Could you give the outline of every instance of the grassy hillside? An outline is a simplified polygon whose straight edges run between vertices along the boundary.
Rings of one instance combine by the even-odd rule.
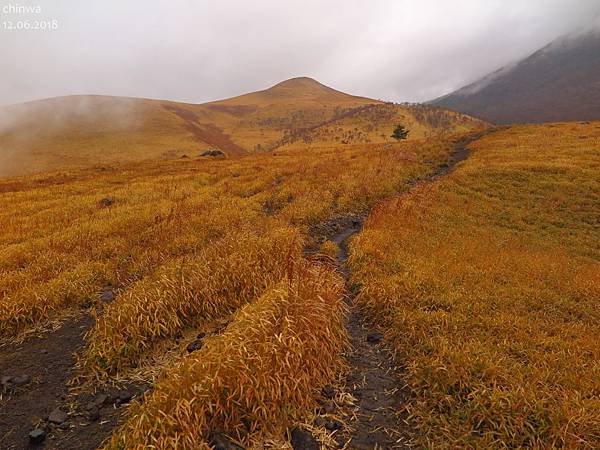
[[[249,156],[229,161],[195,159],[116,165],[111,170],[90,169],[0,181],[0,195],[4,206],[0,214],[0,225],[4,231],[0,237],[0,260],[2,295],[8,300],[0,304],[0,332],[5,335],[45,319],[73,301],[86,303],[104,283],[122,284],[145,276],[170,259],[196,253],[232,232],[255,235],[289,226],[302,228],[320,222],[337,213],[365,211],[375,201],[403,190],[407,181],[424,175],[433,170],[432,161],[443,162],[450,146],[446,141],[397,143],[383,150],[380,145],[324,147],[309,154],[291,151],[279,151],[275,154]],[[100,202],[104,197],[112,201],[107,207]]]
[[[297,136],[313,136],[310,147],[301,139],[291,140],[269,152],[245,152],[234,158],[153,158],[0,180],[0,340],[5,344],[85,309],[96,315],[77,353],[77,374],[94,386],[141,379],[153,384],[153,391],[129,408],[126,422],[106,442],[106,448],[209,448],[215,430],[246,445],[288,447],[284,434],[295,424],[309,422],[323,400],[322,388],[340,379],[348,367],[342,354],[348,347],[346,289],[332,258],[340,249],[329,240],[322,248],[325,254],[307,256],[303,250],[320,242],[319,230],[372,211],[361,234],[351,241],[350,272],[360,308],[383,329],[402,367],[413,396],[406,406],[417,445],[438,448],[551,447],[594,448],[598,445],[599,334],[600,188],[598,184],[600,123],[513,127],[497,130],[471,145],[471,156],[446,176],[428,179],[448,166],[457,136],[448,133],[484,126],[467,117],[421,107],[363,103],[356,106],[325,121],[308,126],[293,125]],[[146,114],[170,117],[163,135],[173,140],[181,123],[193,144],[200,133],[224,136],[203,126],[202,117],[242,114],[147,101]],[[441,135],[413,141],[369,143],[379,124],[411,120],[413,131],[437,128]],[[277,98],[287,103],[289,85],[283,84],[273,92],[257,93],[218,108],[263,103],[262,108],[276,108]],[[375,124],[373,129],[345,144],[323,131],[334,124]],[[188,353],[185,347],[201,334],[202,349]],[[100,292],[115,291],[115,299],[103,302]],[[339,398],[351,399],[351,393],[336,385]],[[345,94],[327,91],[332,103]],[[326,427],[314,425],[326,437]]]
[[[80,374],[92,379],[112,381],[164,373],[150,398],[133,409],[129,420],[110,445],[120,449],[120,443],[166,446],[185,441],[185,448],[207,448],[211,430],[218,429],[246,443],[261,442],[270,435],[281,436],[285,429],[314,409],[320,388],[335,379],[345,367],[339,355],[347,340],[344,324],[343,284],[329,261],[304,257],[303,249],[311,239],[310,228],[340,214],[365,212],[380,200],[406,190],[414,180],[430,175],[438,165],[444,165],[452,147],[451,141],[438,140],[319,148],[309,152],[286,150],[226,160],[184,159],[114,165],[109,171],[92,168],[0,181],[0,228],[0,336],[5,340],[83,308],[93,308],[99,315],[79,355]],[[212,330],[202,350],[183,356],[179,349],[181,339]],[[110,304],[102,304],[98,294],[109,285],[119,293]],[[287,355],[274,361],[272,355]]]
[[[188,111],[192,111],[197,117],[197,122],[214,124],[230,137],[233,142],[247,152],[272,150],[285,135],[301,128],[317,125],[334,117],[344,111],[367,105],[380,103],[374,100],[345,94],[323,85],[309,78],[295,78],[280,83],[268,89],[228,99],[185,108]]]
[[[168,111],[164,106],[171,106],[171,102],[97,96],[74,96],[39,101],[7,107],[0,110],[0,176],[6,176],[108,164],[153,159],[177,158],[186,153],[196,154],[210,146],[186,130],[185,123]]]
[[[504,124],[596,120],[600,120],[600,30],[594,30],[589,32],[561,37],[518,63],[501,69],[475,82],[441,98],[432,101],[431,104],[448,108],[478,117],[493,123]]]
[[[94,438],[108,449],[141,448],[213,449],[216,436],[232,438],[247,448],[290,448],[294,426],[307,429],[331,448],[358,446],[382,430],[397,444],[412,436],[415,446],[429,448],[595,448],[599,447],[600,336],[600,122],[565,123],[492,129],[473,117],[423,105],[396,105],[343,94],[308,78],[297,78],[258,92],[202,105],[106,97],[69,97],[13,106],[2,117],[0,175],[47,170],[51,172],[0,179],[0,368],[3,374],[0,429],[13,448],[26,439],[29,425],[46,426],[48,446]],[[40,422],[39,388],[47,406],[66,408],[69,427]],[[121,393],[140,382],[150,390],[130,406],[123,406]],[[118,385],[113,403],[89,407],[89,398]],[[400,122],[410,130],[408,141],[396,142],[389,135]],[[343,239],[358,229],[364,217],[368,217],[361,233],[351,239],[348,265]],[[221,148],[227,158],[200,157],[207,148]],[[73,334],[63,345],[44,345],[64,332]],[[397,409],[382,422],[372,411]],[[461,142],[474,138],[468,159]],[[44,350],[55,376],[48,377]],[[129,411],[120,423],[117,408]],[[43,332],[61,322],[63,328]]]
[[[351,256],[354,283],[360,288],[360,304],[383,327],[407,370],[406,379],[415,396],[408,407],[419,446],[439,448],[599,448],[600,401],[600,339],[600,179],[600,123],[510,127],[471,144],[472,154],[455,172],[430,184],[424,184],[374,210],[361,233],[352,243]]]
[[[413,130],[410,139],[462,131],[482,125],[480,121],[434,108],[385,105],[377,101],[341,93],[308,78],[296,78],[278,84],[268,89],[225,100],[198,105],[155,100],[93,96],[77,96],[51,99],[7,107],[0,109],[0,177],[154,159],[173,159],[197,156],[207,149],[216,148],[231,156],[268,151],[300,139],[322,144],[390,142],[389,137],[398,120],[405,121]]]
[[[411,105],[401,104],[383,103],[381,104],[371,104],[344,111],[326,122],[313,126],[297,129],[287,133],[281,142],[282,146],[293,148],[307,148],[307,145],[312,146],[370,143],[389,143],[396,141],[390,136],[396,125],[401,124],[411,131],[408,136],[409,140],[429,138],[435,136],[442,136],[471,131],[485,126],[484,122],[474,118],[448,110],[417,104]]]

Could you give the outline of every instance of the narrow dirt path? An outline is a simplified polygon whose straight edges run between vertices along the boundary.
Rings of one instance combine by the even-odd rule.
[[[409,447],[408,437],[410,431],[406,418],[407,414],[404,407],[410,398],[410,392],[401,379],[401,369],[395,366],[394,358],[385,344],[382,334],[369,323],[360,310],[354,304],[355,295],[348,285],[350,294],[349,300],[350,312],[347,326],[352,348],[346,356],[350,369],[346,379],[346,389],[356,400],[352,413],[352,429],[342,433],[338,442],[342,448],[361,450],[405,449]],[[338,260],[339,268],[348,283],[350,269],[347,265],[348,249],[348,242],[351,236],[361,230],[361,221],[343,222],[331,239],[340,249]],[[431,182],[437,178],[451,173],[457,164],[469,157],[468,145],[492,130],[487,130],[480,133],[470,135],[456,141],[448,162],[439,166],[433,175],[427,181]]]
[[[56,330],[33,337],[18,345],[11,345],[0,349],[0,373],[2,377],[0,408],[0,435],[2,435],[2,448],[22,448],[28,444],[28,433],[48,416],[68,394],[67,382],[71,378],[75,362],[74,354],[83,344],[83,335],[92,323],[91,317],[85,314],[68,320]]]
[[[400,389],[399,369],[394,365],[394,359],[384,344],[382,335],[368,323],[360,310],[353,305],[354,293],[349,289],[351,293],[349,300],[350,312],[347,324],[347,328],[351,344],[351,350],[346,356],[350,369],[346,379],[346,390],[357,400],[353,409],[352,430],[348,430],[338,441],[341,447],[358,450],[387,449],[396,449],[409,448],[402,442],[402,437],[406,434],[402,429],[403,422],[399,414],[408,394],[405,390]],[[360,231],[361,224],[359,223],[334,236],[331,240],[339,246],[338,262],[342,273],[348,283],[349,269],[347,265],[348,241],[351,236]]]
[[[83,348],[85,334],[94,324],[92,315],[88,311],[83,311],[65,320],[58,327],[27,338],[22,342],[3,345],[0,349],[0,449],[46,448],[51,449],[95,449],[108,437],[113,429],[120,423],[124,405],[146,388],[141,385],[130,385],[119,389],[105,387],[97,391],[72,392],[70,384],[75,376],[75,354]],[[115,293],[105,288],[99,295],[102,302],[111,301]]]

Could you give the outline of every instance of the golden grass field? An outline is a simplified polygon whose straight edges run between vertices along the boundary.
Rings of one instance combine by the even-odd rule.
[[[349,347],[347,290],[336,260],[341,247],[317,233],[333,219],[367,217],[363,230],[350,241],[349,271],[357,308],[383,330],[400,366],[411,396],[406,408],[415,448],[598,448],[600,440],[600,122],[493,128],[474,118],[427,106],[390,104],[343,94],[304,77],[283,82],[269,89],[199,106],[154,100],[83,97],[52,99],[21,107],[30,114],[0,133],[0,176],[40,172],[0,180],[0,344],[11,345],[85,310],[96,317],[76,358],[76,379],[93,386],[145,380],[153,390],[129,407],[125,421],[105,443],[105,449],[209,449],[213,432],[224,433],[248,448],[290,448],[284,437],[291,426],[312,420],[322,387],[340,380],[348,369],[344,353]],[[469,145],[471,155],[445,175],[458,139],[490,132]],[[203,348],[190,354],[181,351],[182,342],[206,332]],[[398,122],[410,129],[408,141],[396,142],[389,136]],[[221,149],[225,157],[199,157],[208,147]],[[117,293],[112,301],[102,302],[100,293],[109,287]]]
[[[377,207],[351,245],[352,281],[360,292],[358,300],[369,315],[385,329],[400,362],[406,366],[406,379],[414,395],[409,407],[417,446],[431,448],[599,448],[600,444],[600,174],[600,122],[530,126],[514,126],[492,134],[472,144],[472,155],[447,177],[420,186]]]
[[[337,215],[367,212],[376,202],[408,189],[411,182],[429,176],[446,162],[453,145],[451,139],[323,147],[301,152],[291,149],[230,159],[197,158],[122,164],[1,180],[0,240],[0,336],[5,342],[78,310],[99,307],[97,319],[78,358],[79,374],[89,380],[105,381],[160,377],[152,394],[143,405],[135,407],[123,429],[117,433],[109,446],[142,448],[149,443],[164,448],[206,448],[210,430],[214,426],[247,444],[259,442],[310,413],[319,389],[342,372],[341,350],[345,345],[343,289],[339,276],[326,264],[304,258],[302,249],[312,241],[309,228]],[[215,329],[215,323],[222,324],[200,352],[172,358],[173,350],[181,336]],[[107,286],[119,288],[115,301],[103,306],[97,293]],[[207,400],[201,404],[192,400],[198,394]],[[239,379],[246,379],[242,391],[237,391]],[[152,417],[165,417],[160,426]]]
[[[433,162],[443,163],[451,147],[450,141],[422,142],[415,141],[395,144],[322,148],[308,153],[291,151],[226,160],[197,159],[157,162],[10,179],[0,181],[3,208],[0,212],[0,224],[2,228],[0,260],[2,295],[6,300],[0,304],[0,335],[8,336],[40,323],[65,307],[89,305],[102,285],[128,286],[124,295],[133,297],[139,283],[149,283],[147,276],[154,276],[156,287],[165,273],[173,273],[195,263],[194,256],[202,255],[196,269],[206,263],[206,277],[216,277],[219,270],[236,270],[221,265],[236,254],[261,256],[263,251],[276,258],[271,248],[277,235],[291,242],[280,249],[284,254],[288,245],[298,245],[306,235],[307,227],[325,220],[336,214],[367,211],[376,201],[406,189],[408,181],[427,176],[435,168]],[[99,203],[104,197],[115,202],[105,208]],[[140,291],[147,297],[146,288],[140,287]],[[286,233],[299,236],[286,238]]]

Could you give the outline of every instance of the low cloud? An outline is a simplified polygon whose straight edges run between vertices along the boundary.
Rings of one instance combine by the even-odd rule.
[[[81,2],[65,0],[12,1],[0,0],[0,22],[47,22],[56,29],[20,30],[0,30],[0,59],[5,62],[0,89],[0,104],[10,104],[41,98],[74,94],[102,94],[169,99],[190,102],[203,102],[263,88],[290,77],[304,75],[311,76],[337,89],[361,95],[395,101],[421,101],[433,98],[474,81],[483,75],[526,56],[561,35],[590,26],[600,15],[600,3],[596,0],[459,0],[375,0],[368,2],[353,0],[222,1],[92,0]],[[9,5],[39,6],[41,12],[2,12]]]
[[[125,98],[121,99],[111,99],[104,97],[82,96],[71,96],[69,97],[22,103],[0,107],[0,177],[9,176],[19,172],[23,165],[22,161],[29,160],[30,166],[35,160],[35,150],[30,144],[44,142],[44,138],[49,138],[63,134],[66,125],[72,133],[74,123],[83,129],[103,130],[109,132],[134,128],[140,124],[144,116],[139,109],[144,107],[134,100]]]

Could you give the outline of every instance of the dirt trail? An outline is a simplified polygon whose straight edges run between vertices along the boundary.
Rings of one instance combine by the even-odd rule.
[[[346,435],[340,445],[352,449],[390,449],[405,448],[400,439],[404,433],[398,430],[400,421],[397,413],[405,399],[406,393],[399,389],[398,369],[394,365],[393,358],[382,342],[383,336],[366,321],[359,309],[353,306],[354,294],[350,295],[349,301],[351,310],[347,324],[347,328],[352,348],[346,357],[350,367],[350,371],[346,379],[346,391],[357,399],[353,413],[352,432],[350,436]],[[360,222],[331,238],[340,248],[338,259],[341,271],[348,282],[349,269],[346,263],[348,252],[348,239],[360,230]]]
[[[401,370],[395,366],[393,356],[386,347],[382,334],[368,321],[354,304],[355,293],[351,292],[349,300],[350,312],[347,327],[352,347],[346,357],[350,367],[350,371],[346,379],[346,391],[356,397],[352,429],[343,434],[339,444],[345,448],[358,450],[389,449],[399,449],[410,448],[408,440],[409,431],[404,406],[410,397],[410,392],[401,380]],[[335,234],[329,239],[338,245],[340,249],[338,260],[340,270],[348,283],[349,271],[347,264],[349,238],[361,230],[361,221],[342,222]],[[457,141],[447,163],[440,165],[428,181],[430,182],[439,177],[449,174],[458,163],[469,157],[468,145],[492,130],[486,131],[468,136]]]
[[[68,389],[67,383],[72,375],[72,370],[75,362],[73,354],[81,347],[83,334],[91,326],[92,318],[86,314],[70,319],[57,329],[29,339],[20,345],[10,346],[0,349],[0,372],[2,376],[2,399],[0,403],[0,431],[3,448],[23,448],[28,442],[27,434],[67,397]],[[26,377],[21,382],[18,377]],[[8,381],[6,377],[13,378]],[[14,380],[18,381],[15,385]]]
[[[75,354],[85,345],[84,336],[94,323],[91,313],[85,311],[65,320],[59,327],[28,338],[20,344],[6,344],[0,348],[0,449],[44,448],[49,449],[96,449],[120,422],[124,408],[120,407],[142,392],[145,387],[131,385],[120,388],[105,388],[97,392],[85,391],[81,393],[70,392],[70,384],[75,374]],[[114,296],[113,292],[105,289],[99,294],[102,301],[110,301]],[[28,436],[36,428],[43,437],[38,436],[38,444]]]

